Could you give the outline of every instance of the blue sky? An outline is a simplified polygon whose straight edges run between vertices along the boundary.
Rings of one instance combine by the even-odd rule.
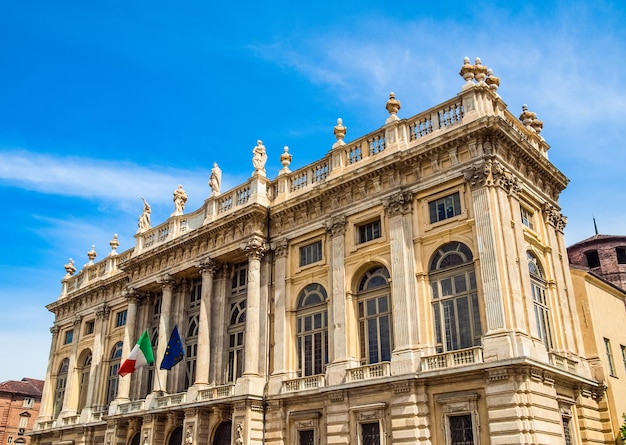
[[[88,261],[86,254],[94,244],[100,260],[107,255],[113,233],[119,234],[120,252],[132,248],[143,195],[152,206],[152,225],[162,223],[173,210],[172,192],[181,183],[189,196],[186,211],[198,209],[211,192],[207,184],[213,161],[223,169],[223,191],[243,182],[252,173],[251,150],[260,138],[268,149],[268,177],[276,177],[283,146],[290,146],[294,170],[324,156],[335,140],[332,130],[338,116],[343,118],[348,141],[381,127],[387,116],[385,103],[391,90],[402,103],[399,117],[409,117],[456,95],[464,82],[458,74],[464,56],[480,57],[502,79],[499,94],[516,116],[524,103],[544,122],[543,138],[550,144],[549,158],[572,181],[559,200],[568,219],[566,238],[568,245],[593,235],[593,215],[602,234],[626,234],[626,116],[626,73],[622,67],[626,56],[626,5],[621,1],[515,2],[420,2],[399,0],[392,2],[213,2],[109,1],[105,2],[0,0],[0,196],[4,209],[0,222],[4,241],[0,256],[0,340],[5,358],[0,366],[0,380],[45,377],[53,317],[43,306],[58,299],[67,258],[73,258],[79,268]]]

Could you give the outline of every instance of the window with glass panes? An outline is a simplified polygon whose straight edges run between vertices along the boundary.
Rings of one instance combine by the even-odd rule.
[[[317,262],[322,261],[322,244],[321,240],[304,246],[299,248],[300,258],[300,267]]]
[[[381,224],[380,219],[374,221],[357,226],[357,243],[363,243],[382,237]]]
[[[199,315],[198,312],[188,315],[188,320],[187,335],[184,341],[185,349],[185,388],[187,388],[193,384],[195,380],[198,344]]]
[[[472,416],[469,414],[453,415],[448,416],[449,430],[449,445],[474,445],[474,434],[472,422]]]
[[[328,319],[326,302],[327,298],[326,290],[319,284],[314,283],[306,286],[300,293],[298,297],[298,308],[296,324],[298,363],[299,375],[306,376],[321,374],[325,372],[325,366],[328,362]]]
[[[459,191],[452,194],[429,202],[429,206],[430,222],[431,224],[448,219],[461,214],[461,204]]]
[[[53,418],[56,418],[62,409],[66,386],[67,382],[69,365],[69,359],[65,357],[62,361],[60,365],[56,380],[54,397],[53,406]]]
[[[366,272],[360,281],[358,291],[357,311],[359,320],[359,336],[361,363],[366,364],[377,363],[385,361],[390,361],[392,348],[392,336],[389,273],[385,267],[379,266],[371,269]]]
[[[521,220],[523,224],[532,230],[534,229],[533,218],[533,213],[524,207],[521,207]]]
[[[605,349],[610,376],[614,377],[616,376],[615,369],[615,368],[610,340],[606,338],[604,338]]]
[[[362,445],[381,445],[380,422],[372,422],[370,423],[360,423],[361,431],[361,441]]]
[[[549,314],[549,309],[547,301],[547,289],[543,269],[535,255],[527,251],[528,264],[534,313],[535,321],[539,337],[548,349],[552,347]]]
[[[430,263],[429,279],[431,284],[436,347],[438,353],[480,346],[482,333],[475,272],[472,253],[464,243],[452,242],[442,246],[435,252]]]
[[[308,430],[299,430],[298,433],[298,445],[314,445],[315,443],[315,439],[314,430],[310,429]]]
[[[228,331],[229,340],[228,349],[228,358],[227,381],[234,382],[243,374],[244,362],[244,348],[246,309],[246,299],[235,301],[231,303],[230,314],[230,325]]]
[[[82,361],[81,367],[79,371],[80,382],[79,383],[79,399],[77,411],[79,413],[85,408],[87,400],[87,396],[89,384],[89,378],[91,369],[92,357],[91,351],[90,353],[89,351]]]
[[[110,356],[109,365],[109,370],[107,378],[107,383],[106,404],[108,405],[114,400],[117,395],[118,386],[119,380],[118,371],[121,363],[121,359],[123,343],[119,341],[113,348]]]

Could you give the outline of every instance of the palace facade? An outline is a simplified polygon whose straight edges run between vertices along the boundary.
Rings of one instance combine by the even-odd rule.
[[[542,123],[525,105],[519,118],[510,112],[497,92],[499,80],[478,60],[472,65],[467,58],[461,70],[462,90],[451,99],[408,119],[399,117],[400,103],[392,93],[386,105],[389,116],[382,127],[348,143],[342,121],[333,129],[337,140],[323,160],[291,172],[291,155],[285,150],[279,175],[271,181],[265,174],[265,146],[256,143],[251,179],[230,191],[220,192],[221,173],[211,182],[212,192],[201,208],[185,214],[183,195],[170,219],[152,228],[147,203],[134,248],[118,254],[116,236],[107,257],[97,263],[95,249],[80,272],[68,262],[59,299],[47,306],[56,316],[40,414],[32,441],[38,445],[60,444],[153,445],[206,444],[328,445],[333,444],[576,444],[613,443],[616,435],[604,403],[605,387],[587,358],[563,234],[565,222],[557,199],[569,181],[548,159],[549,146],[541,135]],[[157,363],[120,378],[116,371],[145,329],[151,337]],[[158,368],[174,325],[179,327],[185,350],[184,360],[169,371]]]

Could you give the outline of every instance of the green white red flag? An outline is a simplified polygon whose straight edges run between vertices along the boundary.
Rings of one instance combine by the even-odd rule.
[[[137,343],[131,351],[128,357],[122,364],[118,370],[118,374],[122,377],[133,372],[138,368],[154,363],[154,356],[147,330],[143,332]]]

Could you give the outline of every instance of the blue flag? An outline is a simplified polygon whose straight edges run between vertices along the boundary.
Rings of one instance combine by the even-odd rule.
[[[178,331],[177,326],[175,326],[170,337],[165,353],[161,363],[160,368],[161,369],[169,370],[183,359],[184,355],[184,350],[181,338]]]

